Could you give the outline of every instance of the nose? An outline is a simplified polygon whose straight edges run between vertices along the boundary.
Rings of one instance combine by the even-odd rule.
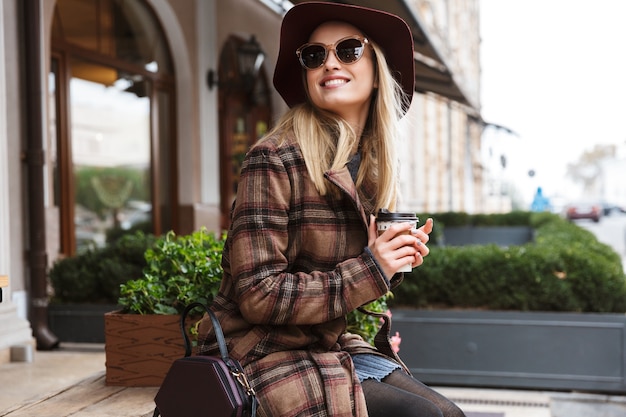
[[[324,64],[325,69],[329,70],[333,69],[337,69],[341,67],[341,63],[337,57],[335,51],[333,50],[328,50],[328,54],[326,60]]]

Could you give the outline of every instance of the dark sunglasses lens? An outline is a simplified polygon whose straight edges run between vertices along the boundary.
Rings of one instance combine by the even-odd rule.
[[[346,39],[338,44],[336,48],[338,58],[345,63],[352,63],[357,61],[362,56],[364,49],[364,45],[360,40],[356,39]]]
[[[326,52],[325,48],[320,45],[310,45],[301,50],[301,59],[304,66],[308,68],[313,69],[320,67],[323,63],[326,56]]]

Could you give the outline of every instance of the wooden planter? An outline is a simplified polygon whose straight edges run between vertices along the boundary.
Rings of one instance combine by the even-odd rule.
[[[119,312],[110,312],[105,315],[105,346],[106,368],[106,385],[144,387],[151,387],[160,386],[173,361],[184,356],[184,345],[179,325],[180,315],[149,315],[123,314]]]
[[[511,312],[493,311],[458,311],[393,309],[393,332],[398,331],[401,337],[400,356],[416,377],[426,383],[438,385],[557,390],[626,393],[626,314]]]

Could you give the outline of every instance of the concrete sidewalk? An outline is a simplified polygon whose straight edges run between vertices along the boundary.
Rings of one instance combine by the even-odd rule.
[[[4,416],[4,411],[19,403],[36,400],[36,399],[77,383],[93,374],[105,369],[104,344],[61,344],[59,349],[52,351],[33,351],[33,362],[11,362],[0,365],[0,416]]]
[[[0,365],[0,417],[16,415],[12,413],[20,404],[37,402],[39,399],[53,396],[81,383],[95,379],[105,371],[104,345],[98,344],[72,344],[62,343],[59,349],[50,352],[36,351],[32,362],[16,362]],[[622,417],[626,416],[626,397],[576,393],[511,390],[446,387],[434,387],[459,405],[469,417]],[[151,404],[152,392],[142,400]],[[61,415],[51,415],[43,417],[66,417]]]

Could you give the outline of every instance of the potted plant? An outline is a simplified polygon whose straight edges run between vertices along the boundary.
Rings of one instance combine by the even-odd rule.
[[[115,309],[120,295],[120,285],[129,280],[139,278],[146,264],[144,257],[144,253],[154,240],[154,236],[140,232],[136,232],[118,237],[105,247],[90,247],[76,256],[61,259],[54,263],[49,272],[52,294],[51,301],[48,308],[48,320],[51,331],[63,342],[104,343],[104,313]]]
[[[615,364],[626,364],[626,314],[626,281],[620,257],[608,246],[598,241],[592,233],[553,214],[535,213],[528,217],[534,233],[534,241],[520,245],[485,245],[445,246],[431,245],[431,252],[423,266],[407,275],[389,303],[394,312],[394,330],[403,334],[403,359],[421,380],[431,384],[612,392],[626,392],[626,374],[623,367]],[[441,233],[445,236],[446,226]]]
[[[194,302],[210,303],[219,289],[222,273],[220,265],[225,236],[217,236],[203,228],[188,235],[178,236],[171,231],[160,237],[144,253],[146,265],[140,278],[127,281],[120,286],[119,309],[105,314],[105,326],[106,384],[111,385],[134,386],[159,386],[173,360],[183,356],[184,352],[179,326],[179,315],[187,304]]]

